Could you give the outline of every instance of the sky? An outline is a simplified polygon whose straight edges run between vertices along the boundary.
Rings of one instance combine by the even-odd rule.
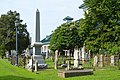
[[[27,30],[29,31],[30,35],[32,38],[32,42],[36,41],[34,40],[35,36],[35,22],[36,10],[39,9],[40,13],[40,25],[41,33],[40,31],[41,40],[46,37],[46,36],[51,34],[52,32],[53,31],[59,26],[64,23],[63,18],[67,17],[65,16],[69,16],[75,19],[74,20],[74,21],[79,19],[82,18],[83,18],[83,10],[82,10],[78,8],[83,2],[82,0],[1,0],[0,3],[0,15],[2,14],[6,14],[9,10],[16,11],[20,13],[20,17],[23,21],[23,23],[27,23]]]

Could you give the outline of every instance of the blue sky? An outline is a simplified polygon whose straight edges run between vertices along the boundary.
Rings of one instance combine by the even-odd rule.
[[[74,20],[77,20],[83,17],[83,10],[80,10],[78,7],[83,3],[82,0],[1,0],[0,3],[0,15],[2,14],[6,14],[8,10],[16,11],[20,13],[20,18],[25,22],[23,23],[27,23],[28,28],[27,28],[29,32],[31,37],[32,37],[32,42],[34,42],[34,37],[35,37],[34,35],[35,31],[34,26],[35,28],[35,15],[37,8],[39,9],[40,13],[40,17],[41,23],[40,21],[41,29],[41,39],[45,38],[47,36],[45,35],[50,35],[52,32],[54,30],[60,25],[63,23],[64,23],[63,18],[67,17],[65,16],[70,16],[74,18]]]

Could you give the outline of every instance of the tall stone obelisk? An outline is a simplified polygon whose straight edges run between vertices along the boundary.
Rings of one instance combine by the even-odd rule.
[[[40,39],[40,13],[38,9],[37,8],[36,15],[36,20],[35,33],[35,41],[33,45],[33,55],[29,62],[28,66],[27,64],[28,68],[29,68],[33,68],[33,64],[34,64],[33,62],[35,62],[35,66],[35,71],[37,71],[37,67],[44,68],[48,67],[47,66],[47,64],[45,64],[45,62],[41,53],[42,42],[41,44]],[[32,67],[31,67],[31,66],[32,66]]]
[[[36,55],[41,55],[41,49],[42,43],[40,41],[40,13],[38,9],[37,8],[36,15],[36,21],[35,34],[35,42],[33,46],[34,46],[33,49],[33,56]]]
[[[40,42],[40,13],[38,9],[37,8],[36,15],[36,37],[35,35],[36,39],[35,37],[35,42]]]
[[[35,27],[36,29],[35,29],[35,42],[33,46],[33,59],[35,62],[37,62],[35,67],[35,72],[37,70],[37,66],[41,68],[46,68],[47,67],[47,64],[46,65],[44,60],[42,54],[41,54],[41,47],[42,47],[42,43],[40,42],[40,13],[39,10],[37,9],[37,11],[36,11],[36,27]],[[37,65],[38,64],[38,65]]]

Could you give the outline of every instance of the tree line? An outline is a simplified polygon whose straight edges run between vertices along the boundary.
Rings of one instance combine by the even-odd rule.
[[[80,48],[81,47],[85,44],[87,49],[88,50],[92,50],[94,54],[95,53],[110,54],[118,54],[118,53],[120,49],[120,0],[83,0],[84,3],[78,7],[80,8],[78,9],[83,9],[84,13],[84,18],[82,18],[76,21],[68,23],[64,23],[58,27],[57,28],[57,29],[53,31],[50,42],[50,48],[52,51],[59,50],[70,49],[70,50],[75,48],[76,46]]]

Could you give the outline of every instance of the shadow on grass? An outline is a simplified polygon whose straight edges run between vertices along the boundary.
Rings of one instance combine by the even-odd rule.
[[[0,76],[0,80],[34,80],[36,79],[30,78],[23,77],[17,76],[8,75],[6,76]]]

